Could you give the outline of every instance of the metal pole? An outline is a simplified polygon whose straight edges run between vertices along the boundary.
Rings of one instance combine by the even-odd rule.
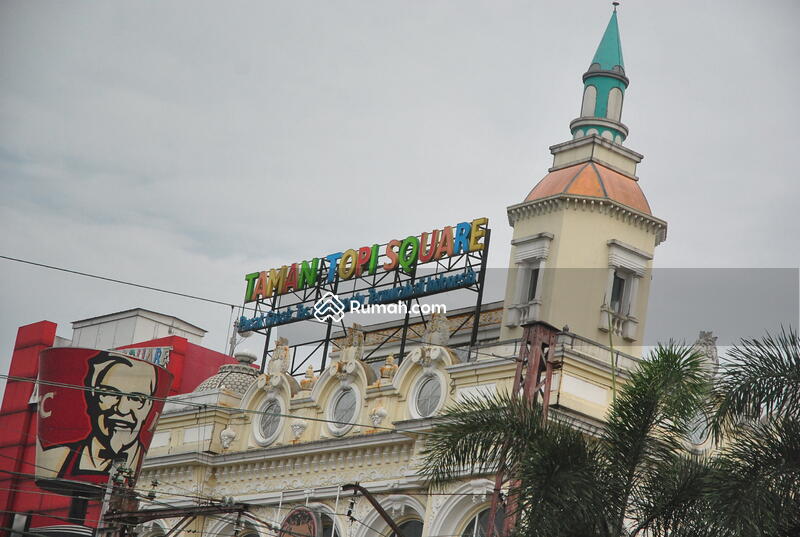
[[[381,517],[390,527],[393,531],[396,537],[404,537],[398,525],[388,514],[368,490],[356,483],[357,484],[347,484],[342,487],[342,491],[351,490],[358,491],[369,501]]]
[[[328,318],[327,323],[326,335],[325,337],[323,351],[320,368],[320,374],[324,371],[327,364],[327,357],[330,340],[330,337],[332,329],[332,324],[333,322],[331,318]]]
[[[262,355],[262,361],[260,369],[260,373],[263,373],[265,369],[267,356],[268,354],[268,349],[271,337],[271,333],[272,327],[270,326],[267,330],[264,347]]]
[[[405,301],[405,313],[399,353],[397,361],[398,365],[402,363],[404,356],[408,329],[410,317],[410,310],[413,299],[410,298]],[[410,285],[414,286],[417,266],[415,265],[411,274]]]
[[[109,533],[106,522],[106,516],[114,490],[114,480],[119,473],[121,464],[126,459],[121,458],[116,460],[112,461],[112,465],[109,471],[109,476],[104,493],[101,508],[100,515],[98,518],[98,525],[95,531],[95,535],[101,537]]]
[[[485,278],[487,268],[489,243],[490,243],[491,230],[487,229],[484,238],[484,245],[481,262],[481,267],[478,282],[478,294],[474,314],[472,331],[470,341],[470,347],[474,347],[476,345],[477,341],[480,317],[482,306],[482,301]]]

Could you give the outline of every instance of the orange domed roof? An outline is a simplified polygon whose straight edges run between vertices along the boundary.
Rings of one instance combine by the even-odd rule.
[[[549,172],[526,197],[525,201],[532,201],[562,194],[568,194],[612,200],[645,214],[652,215],[649,205],[643,193],[636,180],[594,162],[586,162]]]

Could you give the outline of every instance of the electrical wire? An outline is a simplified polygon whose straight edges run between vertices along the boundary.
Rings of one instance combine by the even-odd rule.
[[[103,390],[99,388],[50,381],[46,381],[23,377],[0,374],[0,378],[12,381],[35,383],[42,385],[58,387],[83,391],[89,391],[103,395],[112,395],[116,396],[133,395],[137,397],[159,402],[168,402],[198,408],[204,410],[223,410],[229,412],[233,410],[240,413],[246,413],[260,415],[266,415],[278,417],[293,418],[297,417],[296,415],[274,412],[269,412],[258,410],[226,407],[218,405],[200,403],[172,398],[143,395],[138,393]],[[336,424],[341,427],[343,425],[390,431],[398,431],[394,428],[382,426],[375,427],[370,424],[366,424],[355,422],[345,422],[309,416],[302,418],[311,421]]]
[[[303,508],[321,515],[347,517],[375,532],[385,537],[391,537],[380,531],[347,513],[339,513],[332,510],[305,505]],[[140,489],[125,487],[135,493],[139,500],[175,509],[177,506],[152,498],[141,496]],[[244,514],[256,519],[260,526],[274,532],[280,531],[278,525],[263,521],[251,513],[245,512]],[[32,511],[29,513],[57,520],[69,521],[71,520],[44,511]],[[214,515],[208,514],[203,517],[221,520],[233,524],[230,515]],[[485,496],[485,493],[440,493],[440,495],[455,496],[471,496],[476,495]],[[62,496],[56,493],[40,491],[20,491],[27,493],[33,493],[47,495]],[[303,534],[282,530],[284,534],[288,534],[297,537],[310,537]],[[206,535],[203,531],[183,529],[182,532]],[[426,493],[404,492],[409,495],[436,495],[436,493]],[[373,494],[380,495],[396,494],[396,492],[379,492]],[[196,502],[202,499],[204,502],[209,500],[195,496],[191,496]],[[286,510],[290,513],[293,508],[290,504]],[[35,477],[33,474],[20,474],[28,477]],[[99,522],[94,519],[90,519],[84,522]],[[129,526],[134,526],[134,524],[126,523],[120,523]],[[39,467],[52,471],[52,469],[37,465]],[[437,536],[440,537],[460,537],[456,536]],[[4,489],[0,490],[20,490],[18,489]],[[18,474],[20,472],[8,472]],[[168,495],[172,497],[176,495],[172,494]],[[295,489],[299,491],[306,489]]]
[[[241,306],[213,299],[197,296],[156,287],[108,277],[41,263],[31,261],[4,255],[0,255],[0,259],[4,259],[16,262],[49,269],[67,273],[105,281],[163,293],[225,306],[236,308]]]
[[[134,395],[129,392],[107,391],[98,388],[51,381],[46,381],[23,377],[0,374],[0,378],[15,381],[37,383],[44,385],[87,391],[104,395]],[[231,407],[226,407],[210,404],[193,402],[174,397],[159,397],[137,393],[136,396],[159,402],[168,402],[197,408],[205,410],[219,410],[232,411]],[[376,426],[355,422],[344,422],[311,416],[307,416],[303,418],[310,421],[334,424],[341,427],[342,425],[389,431],[397,431],[396,427]],[[268,412],[259,410],[238,408],[237,412],[288,418],[294,418],[296,415],[276,412]],[[519,359],[512,357],[504,357],[497,355],[484,353],[495,358],[503,358],[513,362]],[[426,345],[447,348],[443,345],[433,345],[420,341],[418,342]],[[432,434],[426,431],[415,431],[421,434]]]
[[[431,495],[440,496],[463,496],[467,497],[476,496],[486,496],[486,493],[455,493],[419,492],[403,491],[403,494],[419,496]],[[193,500],[197,502],[206,502],[210,501],[219,503],[223,502],[221,498],[214,498],[211,496],[189,495],[173,493],[162,493],[160,494],[165,494],[170,497],[181,497]],[[57,493],[45,491],[33,491],[21,489],[6,489],[0,488],[0,490],[6,490],[45,495],[49,495],[63,497],[63,495]],[[337,513],[325,510],[304,506],[306,509],[324,514],[333,514],[341,516],[347,516],[347,513]],[[17,475],[31,479],[35,479],[35,474],[7,471],[9,470],[0,470],[2,472]],[[145,497],[140,500],[161,504],[168,507],[176,507],[175,505]],[[387,491],[385,492],[373,492],[372,494],[377,496],[384,495],[396,495],[398,491]],[[128,487],[128,490],[141,494],[149,491],[145,489],[132,487]],[[308,489],[290,489],[282,492],[304,492]],[[54,469],[42,466],[37,464],[29,463],[35,466],[52,472]],[[85,485],[86,483],[63,479],[63,481]],[[178,486],[168,482],[160,482],[160,484],[171,486]],[[0,457],[4,457],[10,459],[15,460],[15,458],[0,454]],[[100,488],[106,488],[101,485],[96,486]],[[340,487],[345,484],[339,484]]]
[[[241,306],[221,301],[136,283],[97,275],[60,267],[38,263],[8,256],[0,255],[0,258],[16,262],[110,282],[202,301],[230,307],[232,313]],[[190,406],[194,406],[199,410],[208,409],[231,410],[227,407],[195,403],[187,401],[172,400],[169,402]],[[41,384],[56,386],[87,391],[91,390],[97,393],[111,393],[89,387],[42,381],[37,381]],[[281,417],[294,417],[294,415],[245,409],[238,409],[236,411]],[[492,358],[517,361],[517,358],[497,355],[493,353],[481,352],[476,349],[471,351],[478,355],[488,356]],[[345,422],[344,425],[355,426],[392,431],[397,429],[390,427],[378,427],[352,422]],[[27,382],[38,382],[34,379],[0,374],[0,378],[11,380]],[[199,501],[209,501],[210,497],[206,498],[202,495],[183,495],[171,493],[170,497],[183,496]],[[432,345],[431,343],[406,337],[406,341],[431,346],[447,347],[443,345]],[[314,421],[329,423],[334,423],[341,426],[342,422],[320,418],[305,418]],[[443,495],[484,495],[481,493],[437,493]],[[379,532],[357,519],[353,520],[386,537],[384,533]],[[150,396],[149,399],[156,401],[167,401],[167,399]],[[413,495],[438,494],[430,492],[426,493],[407,493]],[[5,471],[13,474],[26,475],[21,473]],[[54,494],[56,493],[39,492],[39,494]],[[321,321],[317,321],[321,324],[328,324]],[[315,322],[317,319],[308,319]],[[171,486],[178,486],[173,484],[167,484]],[[114,394],[119,396],[119,391]]]
[[[3,259],[29,265],[86,277],[100,280],[168,294],[185,298],[207,302],[232,308],[232,312],[236,309],[252,311],[256,312],[255,308],[246,308],[239,304],[234,304],[218,300],[161,288],[120,279],[112,278],[61,267],[36,262],[4,255],[0,255],[0,259]],[[315,322],[327,326],[327,322],[318,320],[312,317],[306,320],[311,322]],[[475,351],[476,353],[497,358],[506,358],[488,353],[482,353]],[[406,338],[406,341],[429,344],[422,341]]]
[[[35,514],[41,517],[45,518],[49,518],[54,520],[58,520],[64,522],[74,523],[75,522],[67,517],[51,514],[42,510],[37,511],[26,511],[26,514]],[[0,510],[0,513],[9,514],[21,514],[16,511]],[[97,519],[85,519],[84,522],[96,523],[100,521]]]

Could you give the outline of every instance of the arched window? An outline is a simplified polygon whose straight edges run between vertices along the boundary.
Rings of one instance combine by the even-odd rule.
[[[623,100],[623,96],[622,91],[618,88],[612,88],[609,93],[607,111],[606,117],[611,120],[615,121],[619,121],[621,117],[621,112]]]
[[[339,537],[338,532],[335,528],[335,523],[332,517],[326,513],[322,513],[320,516],[321,522],[321,537]],[[336,535],[333,534],[336,533]]]
[[[259,533],[251,523],[246,522],[239,525],[238,537],[259,537]],[[231,522],[223,527],[216,533],[216,537],[234,537],[237,533],[237,527],[235,523]]]
[[[585,88],[581,112],[581,117],[593,117],[595,114],[595,110],[597,95],[597,90],[595,86],[590,85]]]
[[[488,534],[490,509],[485,509],[472,517],[462,533],[460,537],[486,537]],[[503,533],[501,532],[505,519],[505,511],[501,506],[496,515],[495,527],[498,535]]]
[[[165,529],[167,526],[159,521],[151,521],[137,526],[134,530],[136,535],[140,537],[164,537],[168,530]]]
[[[419,520],[409,520],[399,524],[399,528],[403,536],[404,537],[421,537],[423,528],[423,523]],[[393,531],[390,537],[398,537]]]

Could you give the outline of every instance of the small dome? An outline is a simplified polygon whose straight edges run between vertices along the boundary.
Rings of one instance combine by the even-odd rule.
[[[524,201],[532,201],[567,194],[611,200],[648,215],[652,215],[650,207],[644,194],[639,186],[638,181],[594,162],[586,162],[553,171],[544,177],[532,190]]]
[[[230,391],[243,395],[258,376],[259,371],[250,365],[255,359],[255,355],[245,352],[237,353],[236,357],[239,363],[235,364],[228,364],[221,366],[218,373],[202,382],[194,391],[196,393],[224,388]]]

